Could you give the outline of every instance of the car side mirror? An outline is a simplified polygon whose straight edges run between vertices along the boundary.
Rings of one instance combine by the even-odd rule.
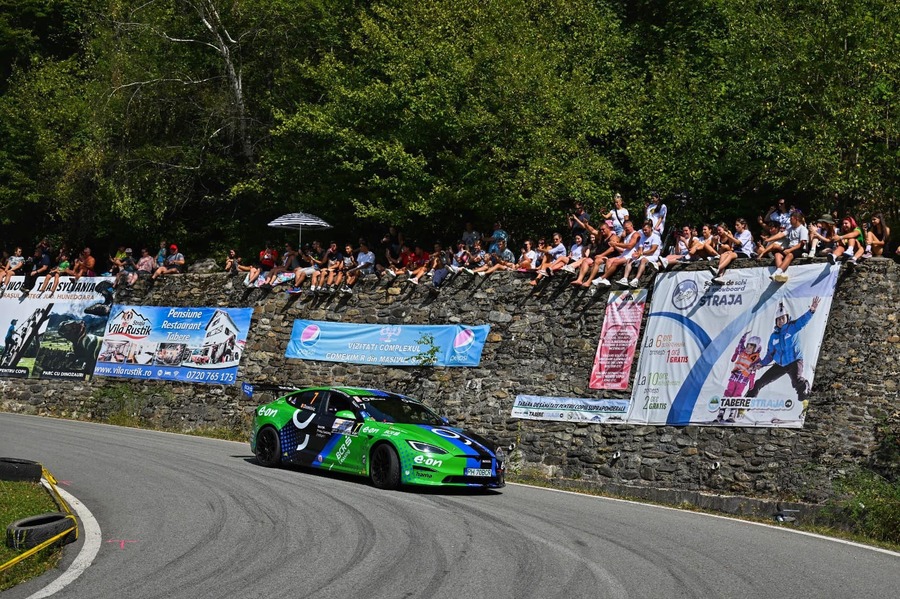
[[[351,410],[341,410],[335,413],[335,418],[345,419],[350,420],[356,420],[356,414]]]

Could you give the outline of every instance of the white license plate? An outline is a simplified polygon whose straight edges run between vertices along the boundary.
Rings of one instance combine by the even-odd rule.
[[[466,476],[479,477],[488,477],[492,476],[491,469],[475,468],[468,468],[464,470]]]

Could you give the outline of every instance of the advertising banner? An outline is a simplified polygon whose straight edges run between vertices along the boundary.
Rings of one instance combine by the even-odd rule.
[[[113,279],[108,277],[83,277],[76,281],[68,277],[62,277],[54,291],[52,279],[43,294],[39,292],[44,283],[43,278],[39,279],[31,292],[26,295],[22,290],[24,276],[12,277],[0,300],[0,326],[5,332],[0,360],[0,376],[5,377],[82,380],[89,378],[93,371],[102,336],[113,301]]]
[[[175,380],[185,382],[215,384],[232,384],[236,382],[238,364],[243,353],[252,315],[252,308],[184,308],[117,305],[108,320],[94,373],[101,376],[162,380]]]
[[[462,325],[374,325],[295,320],[285,357],[298,359],[393,366],[417,366],[421,365],[463,367],[478,366],[489,329],[489,325],[472,326]]]
[[[589,388],[596,389],[624,390],[629,386],[630,372],[638,340],[640,328],[647,296],[647,289],[636,290],[614,291],[609,293],[602,329],[589,382]]]
[[[629,406],[629,400],[572,398],[523,395],[517,395],[511,413],[511,417],[526,419],[571,422],[599,423],[610,422],[623,422]]]
[[[757,427],[803,427],[808,398],[840,267],[827,264],[790,266],[788,282],[779,284],[769,279],[774,268],[729,269],[726,284],[716,285],[707,271],[665,273],[658,276],[643,339],[627,422],[634,424],[703,425]]]

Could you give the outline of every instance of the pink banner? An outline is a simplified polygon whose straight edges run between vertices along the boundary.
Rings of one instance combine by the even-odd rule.
[[[642,317],[647,296],[647,289],[610,291],[601,333],[588,387],[595,389],[625,390],[628,386],[630,371],[638,339]]]

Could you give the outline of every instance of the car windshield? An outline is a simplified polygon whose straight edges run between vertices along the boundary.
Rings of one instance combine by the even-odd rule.
[[[385,397],[368,397],[363,405],[363,409],[368,412],[371,417],[378,421],[395,423],[440,425],[444,424],[443,419],[425,406],[417,401],[399,396],[389,396]]]

